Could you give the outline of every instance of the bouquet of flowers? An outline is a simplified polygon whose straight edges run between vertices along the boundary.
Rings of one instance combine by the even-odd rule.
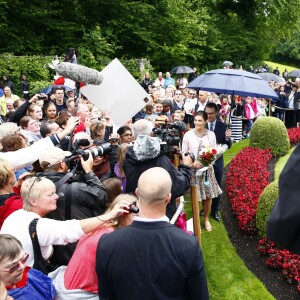
[[[228,146],[224,144],[225,145],[217,145],[216,148],[211,148],[208,146],[205,147],[200,150],[197,159],[203,166],[204,167],[198,170],[197,169],[196,176],[200,176],[204,173],[204,184],[208,186],[209,184],[208,176],[207,172],[209,165],[210,165],[220,157],[228,148]]]
[[[210,165],[210,164],[216,160],[218,153],[217,149],[213,148],[212,149],[209,147],[204,147],[206,148],[201,149],[199,153],[198,160],[202,165],[206,167]]]

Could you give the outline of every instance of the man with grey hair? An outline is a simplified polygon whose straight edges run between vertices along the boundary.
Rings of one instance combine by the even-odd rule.
[[[170,202],[172,181],[167,171],[162,168],[156,167],[147,170],[140,176],[136,193],[138,197],[139,215],[135,217],[131,225],[102,236],[98,244],[96,256],[96,271],[99,279],[98,284],[99,298],[120,300],[135,299],[176,299],[203,300],[209,299],[206,276],[202,254],[197,237],[188,235],[168,222],[166,215],[166,205]]]
[[[123,165],[124,172],[127,180],[126,187],[126,193],[134,193],[137,186],[138,179],[143,172],[153,167],[160,167],[166,170],[170,174],[172,181],[172,197],[170,202],[167,207],[167,216],[171,219],[176,211],[176,198],[184,194],[187,189],[190,185],[190,181],[192,160],[190,156],[182,155],[182,159],[181,163],[177,169],[166,155],[160,153],[160,140],[156,137],[151,137],[153,125],[148,120],[142,119],[134,123],[132,130],[136,140],[133,147],[129,147]]]
[[[150,122],[146,120],[142,119],[143,120],[137,120],[139,121],[135,122],[132,128],[133,135],[135,138],[135,140],[138,136],[139,135],[145,135],[150,136],[152,132],[153,126],[154,125]]]

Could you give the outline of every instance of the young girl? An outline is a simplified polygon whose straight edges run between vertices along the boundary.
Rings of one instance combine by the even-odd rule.
[[[245,101],[246,101],[244,115],[246,119],[246,131],[244,131],[243,137],[248,137],[250,136],[249,133],[252,127],[254,119],[256,118],[257,114],[257,104],[256,99],[249,96],[248,96]]]
[[[221,95],[220,100],[221,104],[221,108],[219,112],[220,118],[221,116],[221,121],[222,121],[227,124],[228,124],[229,120],[230,110],[230,106],[228,102],[228,96],[226,95]]]
[[[120,145],[117,152],[117,157],[118,161],[114,168],[114,172],[117,178],[119,178],[121,182],[122,192],[125,193],[126,191],[126,179],[123,168],[123,164],[126,154],[128,150],[129,144],[124,143]]]

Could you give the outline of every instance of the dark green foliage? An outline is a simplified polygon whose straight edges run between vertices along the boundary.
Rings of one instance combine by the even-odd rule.
[[[221,67],[222,60],[232,60],[236,66],[241,64],[246,67],[243,59],[247,58],[252,66],[251,61],[258,61],[267,59],[280,39],[289,37],[292,31],[297,31],[299,21],[299,13],[295,7],[299,7],[300,0],[247,0],[243,1],[223,0],[208,1],[204,0],[164,0],[156,1],[116,0],[112,1],[102,0],[77,1],[73,0],[58,1],[18,0],[12,1],[0,0],[1,13],[0,18],[0,53],[12,53],[16,55],[25,55],[32,54],[65,56],[68,48],[73,47],[79,49],[79,62],[97,69],[102,69],[112,58],[140,59],[146,57],[157,70],[166,71],[177,65],[183,64],[197,67],[200,72],[217,67]],[[291,56],[299,54],[294,46]]]
[[[0,57],[0,69],[3,74],[9,74],[11,80],[15,83],[16,93],[17,95],[21,96],[20,91],[20,78],[22,74],[25,74],[30,84],[30,94],[37,90],[35,87],[35,81],[42,81],[49,85],[54,81],[53,77],[56,73],[48,67],[48,63],[49,63],[55,58],[51,56],[36,56],[38,55],[30,56],[23,56],[17,57],[10,54],[2,54]]]
[[[254,123],[250,133],[250,146],[262,149],[271,149],[273,155],[277,157],[278,156],[283,156],[288,152],[290,148],[290,144],[287,131],[283,122],[277,118],[273,117],[259,117]]]
[[[256,226],[258,230],[260,238],[261,237],[265,237],[266,235],[266,228],[268,219],[270,215],[270,213],[279,195],[278,180],[275,180],[275,181],[269,184],[265,189],[261,195],[259,199],[256,217]]]

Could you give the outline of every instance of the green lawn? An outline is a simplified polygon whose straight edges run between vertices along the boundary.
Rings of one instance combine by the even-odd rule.
[[[275,168],[274,180],[279,179],[279,176],[283,168],[293,151],[294,151],[295,147],[293,148],[291,148],[288,153],[284,156],[280,157],[280,158],[277,162]]]
[[[277,66],[281,74],[285,71],[286,68],[288,72],[291,72],[292,70],[299,69],[300,67],[294,66],[290,66],[274,62],[269,61],[265,61],[265,63],[269,65],[272,69],[275,69]]]
[[[207,232],[203,231],[202,236],[202,245],[206,270],[210,297],[211,300],[215,300],[220,299],[224,300],[247,299],[274,299],[274,297],[267,291],[265,287],[247,268],[242,260],[237,254],[229,239],[225,228],[222,222],[218,223],[212,219],[213,232]],[[233,144],[231,148],[224,155],[225,164],[227,165],[234,156],[243,148],[249,145],[249,139],[246,139],[238,143]],[[185,195],[187,203],[185,209],[189,219],[192,215],[190,199],[189,195]],[[201,227],[203,228],[203,223]]]

